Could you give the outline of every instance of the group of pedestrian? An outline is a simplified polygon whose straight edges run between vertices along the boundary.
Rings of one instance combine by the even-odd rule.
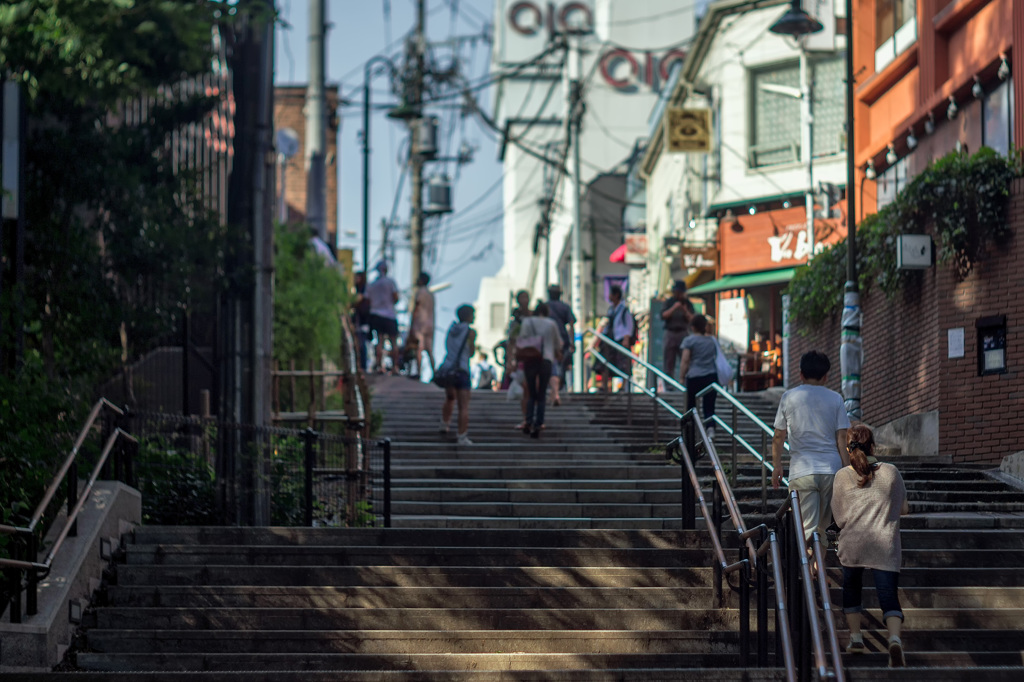
[[[398,286],[389,275],[388,263],[382,259],[374,266],[378,276],[368,284],[365,272],[357,272],[354,277],[355,299],[352,306],[352,319],[357,331],[361,364],[365,372],[370,370],[367,346],[372,342],[374,346],[374,367],[377,373],[396,373],[404,366],[410,377],[418,377],[424,352],[430,367],[434,370],[433,344],[435,311],[434,294],[429,290],[430,274],[424,273],[419,274],[411,299],[410,324],[404,344],[400,343],[396,306],[401,297]],[[385,351],[390,362],[390,369],[385,363]]]
[[[819,351],[809,351],[800,360],[801,385],[787,391],[782,396],[775,421],[772,443],[772,485],[777,489],[782,483],[784,443],[789,442],[789,489],[798,493],[805,538],[810,539],[816,531],[822,539],[834,519],[839,528],[838,556],[843,569],[843,608],[850,630],[849,653],[863,653],[866,649],[861,629],[863,612],[862,583],[864,569],[871,569],[888,634],[889,666],[905,667],[901,630],[904,617],[898,597],[899,572],[901,563],[900,516],[909,512],[905,483],[895,466],[877,461],[873,432],[864,424],[851,425],[842,397],[826,385],[831,365],[829,358]]]

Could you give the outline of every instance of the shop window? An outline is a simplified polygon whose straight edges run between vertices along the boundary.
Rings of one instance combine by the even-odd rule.
[[[768,84],[800,89],[799,62],[790,63],[756,71],[751,74],[753,112],[749,163],[752,168],[798,162],[802,159],[801,144],[802,136],[799,98],[765,90],[762,86]],[[844,58],[836,54],[818,59],[812,59],[809,65],[813,87],[812,114],[814,118],[813,141],[813,156],[818,157],[834,155],[845,152],[844,124],[845,120]]]
[[[1013,110],[1013,96],[1012,79],[1003,83],[982,100],[983,120],[983,144],[1003,154],[1008,154],[1013,146],[1012,132]]]
[[[1006,315],[1001,315],[981,318],[975,321],[978,335],[978,376],[1007,373],[1006,360]]]
[[[916,0],[876,0],[875,15],[875,73],[880,72],[891,62],[916,42],[917,34]]]

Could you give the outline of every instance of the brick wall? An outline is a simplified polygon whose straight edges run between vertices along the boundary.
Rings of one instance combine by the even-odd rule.
[[[275,86],[274,115],[274,129],[291,128],[297,133],[299,140],[299,151],[287,162],[285,178],[285,197],[288,207],[288,222],[301,222],[305,220],[306,202],[305,132],[306,126],[304,110],[306,93],[306,86]],[[332,114],[338,108],[338,90],[336,86],[329,86],[326,93],[328,114],[327,143],[327,222],[328,244],[335,245],[338,220],[337,153],[337,116]],[[281,177],[278,169],[277,192],[281,191]],[[275,218],[280,214],[275,210]]]
[[[951,456],[954,462],[997,464],[1004,456],[1024,449],[1017,428],[1024,429],[1024,273],[1024,245],[1019,241],[1024,232],[1024,180],[1014,181],[1008,215],[1015,237],[1007,244],[995,246],[964,282],[957,282],[951,266],[939,264],[930,269],[912,274],[911,282],[891,300],[875,289],[862,296],[864,353],[862,400],[864,421],[880,426],[902,416],[936,410],[940,413],[939,447],[942,454]],[[839,348],[841,323],[838,316],[802,335],[798,319],[793,321],[789,347],[792,385],[799,384],[799,357],[810,348],[825,351],[833,362],[829,386],[840,390]],[[1007,325],[1007,374],[978,376],[976,319],[1005,314]],[[964,328],[964,357],[948,358],[948,329]]]

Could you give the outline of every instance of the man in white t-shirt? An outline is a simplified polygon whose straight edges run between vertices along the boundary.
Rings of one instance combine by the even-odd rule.
[[[782,461],[784,443],[788,440],[790,446],[789,489],[798,491],[805,535],[808,540],[816,530],[824,539],[826,529],[832,521],[831,503],[834,474],[850,462],[846,446],[847,432],[850,424],[842,396],[825,386],[831,365],[827,355],[813,350],[804,354],[800,362],[800,371],[803,384],[787,391],[782,396],[775,422],[772,443],[772,488],[779,488],[783,474]]]
[[[383,371],[383,355],[385,340],[391,340],[392,371],[397,372],[399,355],[397,317],[395,306],[399,298],[398,288],[394,281],[387,276],[388,270],[387,262],[382,260],[374,267],[378,272],[378,278],[366,287],[365,295],[370,304],[369,317],[370,328],[376,337],[376,368],[379,373]]]

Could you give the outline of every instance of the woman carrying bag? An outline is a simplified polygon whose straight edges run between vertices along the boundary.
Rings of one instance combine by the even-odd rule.
[[[471,326],[475,316],[475,309],[469,305],[462,305],[456,310],[457,320],[449,329],[446,336],[446,357],[437,370],[434,381],[445,390],[445,401],[443,406],[439,431],[443,435],[449,434],[449,424],[457,401],[458,407],[458,433],[457,442],[460,446],[473,444],[468,435],[468,412],[471,389],[470,360],[475,348],[476,333]]]
[[[681,373],[687,392],[687,411],[695,407],[697,393],[718,381],[718,370],[715,362],[720,348],[715,338],[708,334],[708,321],[704,315],[695,315],[690,323],[694,333],[686,337],[681,344]],[[709,391],[703,398],[703,418],[706,424],[714,415],[717,391]],[[715,431],[712,424],[706,428],[708,437],[713,440]]]
[[[532,438],[539,438],[540,432],[544,424],[547,390],[549,385],[554,363],[560,361],[562,356],[561,350],[562,342],[558,329],[557,323],[548,317],[549,311],[547,304],[539,301],[532,316],[523,318],[519,331],[517,342],[517,359],[523,363],[527,393],[526,416],[521,430]]]

